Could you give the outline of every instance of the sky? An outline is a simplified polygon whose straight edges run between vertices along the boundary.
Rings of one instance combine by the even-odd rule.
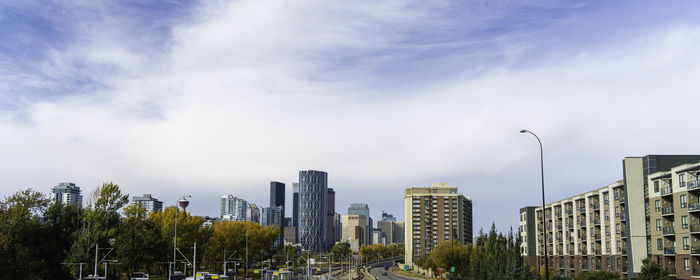
[[[473,200],[475,233],[494,224],[501,232],[517,226],[519,207],[541,204],[539,148],[534,137],[519,133],[520,128],[531,130],[543,140],[547,202],[562,199],[622,179],[622,158],[652,154],[700,154],[696,124],[700,99],[700,2],[692,1],[294,1],[52,1],[0,0],[0,196],[5,197],[28,187],[47,193],[60,182],[73,182],[83,188],[86,203],[95,187],[111,180],[132,196],[148,193],[172,206],[183,193],[192,195],[189,210],[196,215],[219,216],[219,196],[232,194],[264,206],[269,202],[269,181],[287,183],[287,216],[291,215],[291,183],[298,181],[298,170],[328,171],[329,186],[336,190],[336,211],[345,214],[350,203],[368,203],[375,222],[385,210],[403,221],[404,189],[445,181]]]

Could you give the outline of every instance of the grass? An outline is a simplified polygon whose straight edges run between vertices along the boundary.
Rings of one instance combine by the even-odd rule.
[[[405,270],[397,268],[392,268],[391,271],[396,274],[403,276],[415,278],[424,279],[433,279],[420,274]]]

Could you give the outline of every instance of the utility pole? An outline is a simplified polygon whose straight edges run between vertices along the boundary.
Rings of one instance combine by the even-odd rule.
[[[98,244],[96,244],[95,262],[94,272],[94,276],[97,277],[98,273],[97,275],[98,259]]]
[[[194,242],[194,255],[193,260],[194,258],[193,263],[194,261],[193,268],[193,279],[196,279],[196,250],[197,252],[196,246],[196,242]]]

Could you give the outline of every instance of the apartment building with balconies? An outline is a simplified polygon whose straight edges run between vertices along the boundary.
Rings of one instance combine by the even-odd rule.
[[[681,165],[673,168],[669,171],[656,172],[648,176],[647,187],[650,208],[649,209],[650,224],[649,228],[650,244],[650,254],[653,261],[661,264],[679,279],[690,279],[694,277],[700,277],[700,182],[697,177],[700,170],[700,163]]]
[[[449,187],[447,183],[436,183],[431,187],[414,187],[405,189],[405,239],[405,262],[412,268],[414,261],[430,253],[437,244],[455,239],[462,243],[471,243],[473,234],[472,221],[472,202],[470,198],[458,193],[458,187]]]
[[[622,160],[623,179],[601,188],[547,204],[543,212],[542,207],[535,207],[536,223],[536,266],[544,265],[544,252],[543,227],[547,232],[547,248],[550,264],[556,274],[571,277],[582,271],[604,270],[617,273],[626,278],[635,276],[641,272],[642,260],[648,257],[657,262],[662,263],[680,279],[689,279],[694,274],[700,277],[700,188],[695,169],[699,169],[700,155],[648,155],[643,157],[627,157]],[[523,255],[531,264],[532,253],[524,250]]]

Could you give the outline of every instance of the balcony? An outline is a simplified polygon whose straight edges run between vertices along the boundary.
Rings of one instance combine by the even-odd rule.
[[[585,213],[586,212],[585,207],[579,207],[578,210],[580,213]]]
[[[662,208],[662,216],[669,215],[673,215],[674,213],[674,208],[671,206],[667,207]]]
[[[593,234],[592,232],[591,237],[595,238],[593,239],[595,240],[599,240],[601,239],[601,235],[599,234]]]
[[[594,250],[593,250],[595,255],[598,256],[602,255],[601,253],[601,249],[596,249]]]
[[[697,180],[693,181],[688,181],[687,184],[687,189],[690,190],[696,189],[700,189],[700,180]]]
[[[598,203],[594,203],[596,204],[590,204],[590,207],[594,210],[599,210],[600,206]]]
[[[568,216],[573,216],[573,209],[568,209],[564,211],[566,212]]]
[[[585,220],[579,220],[578,223],[580,226],[585,228],[587,225],[587,224]]]
[[[622,204],[626,202],[625,198],[624,196],[620,196],[619,200],[620,204]]]
[[[620,218],[621,221],[626,221],[626,214],[622,213],[624,214],[620,214],[619,218]]]
[[[592,223],[597,226],[598,225],[600,225],[600,219],[598,218],[591,218],[591,223]]]
[[[675,247],[664,247],[664,255],[675,255]]]
[[[622,253],[621,254],[621,255],[626,256],[627,254],[627,250],[623,248],[622,249],[618,249],[618,252]]]
[[[690,223],[689,228],[690,233],[695,234],[700,234],[700,224],[691,224]]]
[[[696,268],[692,269],[692,275],[693,277],[697,277],[700,276],[700,269],[694,269]]]
[[[700,246],[691,246],[690,251],[691,251],[691,255],[700,255]]]
[[[688,206],[689,212],[696,211],[700,211],[700,201],[696,202],[692,202],[688,204]]]
[[[626,239],[627,237],[626,231],[624,230],[623,230],[618,234],[622,239]]]
[[[672,187],[664,187],[666,188],[661,188],[660,190],[661,196],[670,195],[672,194]]]
[[[663,230],[663,234],[666,235],[673,235],[675,234],[675,230],[674,227],[664,227]]]

